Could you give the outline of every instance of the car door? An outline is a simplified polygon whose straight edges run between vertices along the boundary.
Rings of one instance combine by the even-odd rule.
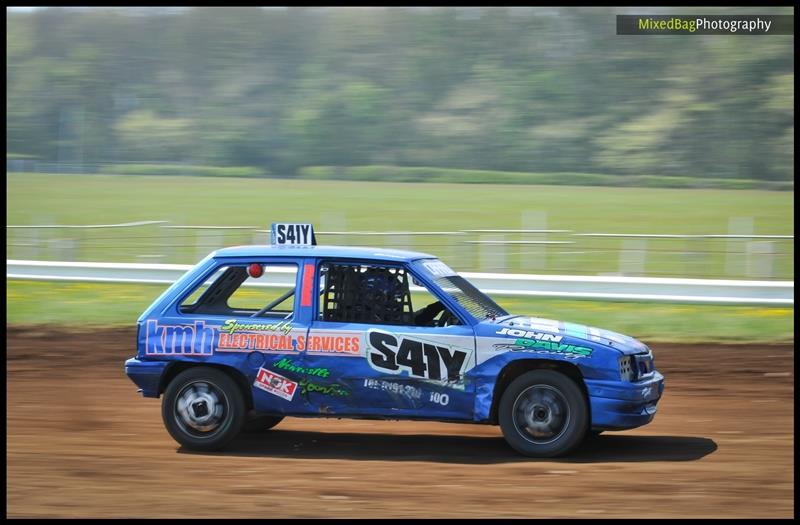
[[[325,260],[318,265],[316,281],[319,291],[303,354],[303,365],[308,374],[302,389],[311,407],[322,413],[363,415],[425,417],[448,419],[471,419],[475,389],[465,378],[465,372],[475,364],[475,339],[472,327],[465,323],[420,326],[415,323],[416,313],[424,311],[414,301],[426,300],[420,288],[412,286],[413,276],[408,267],[402,264],[365,261]],[[438,299],[427,291],[434,302]]]

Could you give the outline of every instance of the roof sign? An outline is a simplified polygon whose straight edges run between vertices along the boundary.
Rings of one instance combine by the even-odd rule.
[[[282,245],[309,246],[317,244],[312,224],[296,223],[273,223],[271,226],[271,245]]]

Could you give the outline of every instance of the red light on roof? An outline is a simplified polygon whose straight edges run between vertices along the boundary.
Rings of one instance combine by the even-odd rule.
[[[250,277],[257,278],[261,277],[263,274],[263,266],[257,263],[253,263],[248,266],[248,273]]]

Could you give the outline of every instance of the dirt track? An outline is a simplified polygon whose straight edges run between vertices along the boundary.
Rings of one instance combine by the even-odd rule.
[[[239,437],[226,452],[201,454],[181,451],[162,426],[159,400],[142,398],[123,372],[123,361],[133,354],[134,330],[120,330],[88,334],[8,328],[7,340],[7,517],[449,517],[794,517],[793,345],[757,347],[653,345],[658,369],[666,375],[666,391],[654,423],[641,429],[602,436],[572,457],[554,460],[533,460],[516,455],[504,442],[498,427],[439,423],[361,421],[288,418],[267,434]]]

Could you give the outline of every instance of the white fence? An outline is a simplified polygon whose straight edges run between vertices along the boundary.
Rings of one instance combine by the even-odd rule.
[[[451,265],[465,271],[532,274],[580,274],[638,276],[664,275],[710,279],[742,279],[757,280],[793,278],[793,235],[756,235],[753,218],[732,218],[727,233],[694,234],[608,233],[581,233],[570,230],[546,228],[546,220],[541,217],[535,222],[524,213],[521,222],[542,226],[522,229],[468,229],[453,231],[347,231],[345,219],[323,223],[316,233],[321,244],[362,245],[416,250],[435,254]],[[7,259],[79,261],[112,259],[133,262],[185,263],[197,261],[215,249],[238,244],[267,244],[269,231],[257,226],[179,225],[161,221],[139,221],[120,224],[90,225],[7,225]]]
[[[544,275],[480,273],[462,272],[463,276],[484,292],[491,295],[509,295],[635,301],[726,304],[793,305],[794,281],[707,280],[700,279]],[[191,265],[90,262],[75,262],[7,260],[7,279],[171,284],[192,267]]]

